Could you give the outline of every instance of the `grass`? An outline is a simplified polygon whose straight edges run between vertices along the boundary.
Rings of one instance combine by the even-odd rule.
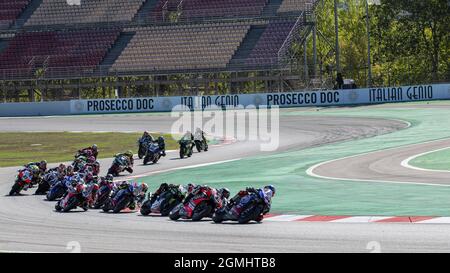
[[[450,146],[449,148],[424,155],[416,158],[409,162],[410,165],[426,169],[439,170],[443,170],[450,171]]]
[[[136,154],[137,152],[137,140],[141,137],[142,133],[78,133],[60,132],[38,133],[20,133],[8,132],[6,133],[0,133],[0,167],[17,166],[23,165],[29,162],[44,160],[54,163],[69,161],[73,160],[73,156],[79,149],[91,146],[93,144],[97,144],[99,148],[99,158],[111,158],[115,153],[131,150]],[[171,135],[167,134],[163,135],[166,140],[166,150],[178,149],[178,145]],[[155,138],[160,134],[154,134]]]

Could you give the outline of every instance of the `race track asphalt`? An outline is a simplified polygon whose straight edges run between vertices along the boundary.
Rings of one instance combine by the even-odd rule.
[[[43,201],[44,197],[32,195],[33,189],[28,195],[13,197],[0,196],[0,251],[68,252],[67,244],[74,241],[79,242],[82,252],[371,252],[367,247],[370,242],[379,242],[382,252],[450,251],[450,225],[428,224],[424,225],[406,224],[379,224],[267,222],[245,225],[228,224],[216,225],[207,220],[196,223],[180,221],[172,222],[166,218],[141,216],[137,213],[124,213],[113,215],[94,210],[86,212],[76,211],[64,214],[54,212],[54,202]],[[277,152],[299,149],[341,141],[378,135],[405,128],[406,124],[400,121],[364,118],[326,117],[309,117],[281,116],[280,129],[280,147]],[[107,115],[101,116],[50,117],[42,118],[0,118],[0,131],[141,131],[145,130],[165,132],[169,130],[174,119],[166,115]],[[228,160],[262,154],[258,142],[238,142],[231,144],[213,148],[208,153],[194,154],[191,159],[178,160],[176,152],[170,154],[155,166],[143,166],[137,161],[134,175],[150,174],[154,171],[168,171],[175,168]],[[12,185],[15,173],[17,168],[1,168],[0,173],[0,192],[6,194]],[[109,166],[111,159],[101,160],[102,166]]]

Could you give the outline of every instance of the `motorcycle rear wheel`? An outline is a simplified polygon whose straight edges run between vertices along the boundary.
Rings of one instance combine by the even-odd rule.
[[[151,207],[152,203],[151,204],[150,200],[148,200],[144,202],[140,209],[140,213],[145,216],[149,215],[151,211]]]
[[[204,218],[210,215],[211,213],[212,208],[208,205],[206,204],[204,204],[199,207],[195,208],[195,209],[192,216],[192,221],[199,221]]]

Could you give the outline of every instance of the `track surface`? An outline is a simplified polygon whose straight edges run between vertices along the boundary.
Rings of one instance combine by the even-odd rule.
[[[43,197],[30,195],[15,197],[0,197],[0,251],[48,251],[65,252],[67,243],[73,241],[79,242],[83,252],[257,252],[369,252],[366,245],[372,241],[379,241],[382,251],[449,251],[450,233],[450,225],[375,224],[311,223],[286,223],[266,222],[262,224],[238,225],[233,224],[215,225],[208,221],[198,223],[172,222],[166,218],[156,217],[144,217],[134,213],[111,215],[92,210],[87,212],[57,213],[53,211],[54,203],[43,201]],[[406,127],[403,122],[374,119],[304,117],[282,116],[280,127],[281,146],[278,151],[303,148],[356,138],[367,137],[394,131]],[[0,119],[0,127],[2,131],[141,131],[145,130],[166,132],[174,120],[168,116],[124,115],[106,116]],[[176,153],[171,153],[158,164],[154,166],[140,166],[140,161],[136,163],[135,175],[144,174],[153,171],[162,171],[185,166],[221,161],[261,154],[258,142],[237,142],[236,144],[213,148],[209,153],[196,154],[190,159],[178,160]],[[11,187],[16,168],[2,168],[0,172],[0,192],[7,193]],[[109,166],[111,160],[106,159],[101,162],[103,166]]]
[[[450,172],[446,171],[425,171],[411,168],[401,164],[408,159],[418,154],[450,146],[450,139],[435,141],[391,149],[335,160],[320,164],[310,171],[315,175],[335,179],[351,180],[380,181],[402,182],[407,183],[428,184],[443,185],[450,186]]]

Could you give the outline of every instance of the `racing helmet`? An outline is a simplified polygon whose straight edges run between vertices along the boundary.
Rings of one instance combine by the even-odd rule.
[[[91,148],[93,149],[91,150],[97,151],[98,147],[96,144],[93,144]]]
[[[271,197],[273,197],[275,195],[276,191],[275,187],[272,185],[268,185],[264,187],[264,192],[267,193],[271,192]]]
[[[126,189],[129,185],[127,181],[122,181],[121,183],[120,181],[119,188],[120,189]]]
[[[228,188],[223,188],[219,189],[219,194],[224,198],[228,199],[230,196],[230,192]]]
[[[133,157],[133,152],[130,150],[129,150],[124,153],[124,154],[130,157]]]
[[[47,161],[46,160],[42,160],[39,165],[41,166],[39,167],[46,166],[47,166]]]
[[[148,191],[148,185],[145,183],[142,183],[140,186],[143,193],[144,191],[144,193]]]
[[[187,187],[187,192],[189,193],[191,192],[197,187],[196,184],[192,183],[188,183],[186,189]]]
[[[32,165],[31,167],[30,165],[30,170],[32,174],[36,174],[40,173],[40,171],[39,167],[35,166],[37,165]]]
[[[106,181],[111,182],[113,182],[114,178],[112,174],[109,174],[105,177]]]

